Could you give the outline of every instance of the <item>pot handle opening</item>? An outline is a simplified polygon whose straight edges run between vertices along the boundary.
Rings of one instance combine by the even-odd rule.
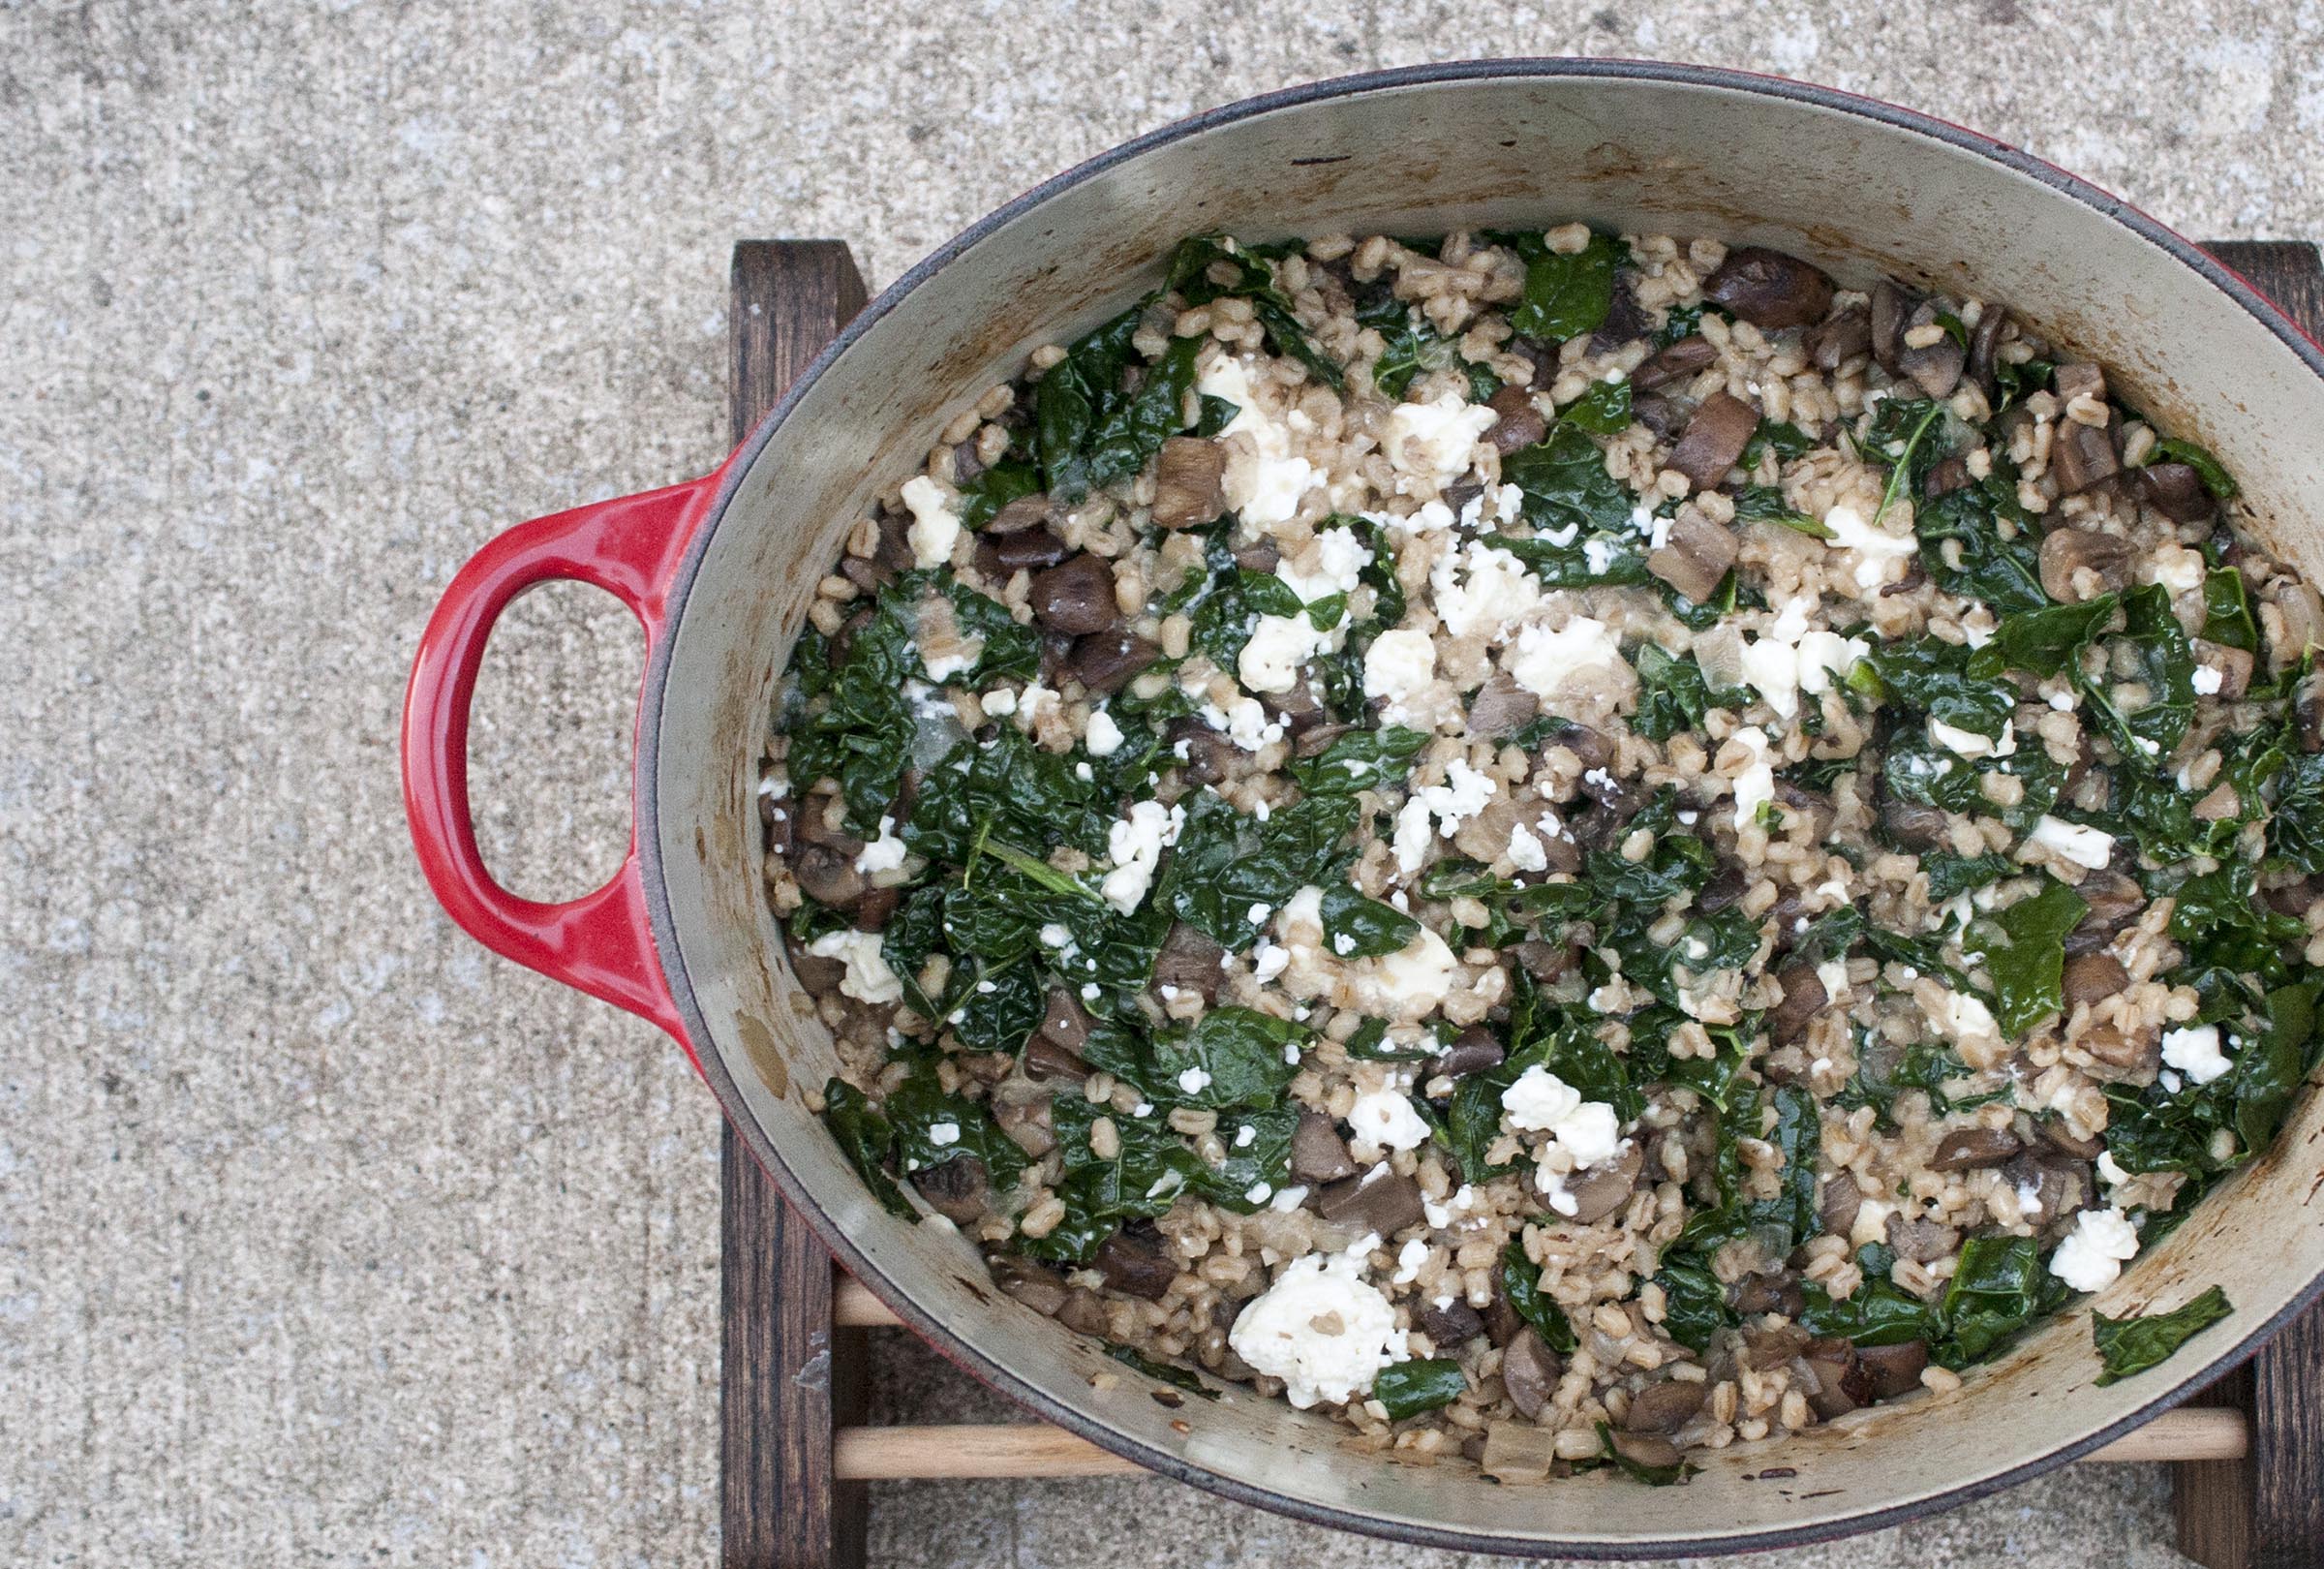
[[[496,953],[645,1018],[670,1034],[693,1058],[658,961],[639,873],[634,812],[629,845],[615,876],[597,889],[568,902],[543,903],[522,898],[498,883],[484,864],[472,820],[467,771],[472,699],[489,636],[500,615],[522,592],[548,581],[574,580],[605,590],[627,607],[643,629],[649,664],[663,639],[668,582],[721,477],[713,477],[589,506],[520,524],[496,537],[457,571],[421,635],[406,698],[400,743],[403,787],[414,848],[431,888],[455,923]]]

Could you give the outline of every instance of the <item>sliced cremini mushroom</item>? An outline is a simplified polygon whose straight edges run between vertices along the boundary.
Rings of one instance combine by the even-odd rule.
[[[2129,985],[2128,972],[2118,958],[2103,950],[2069,956],[2062,969],[2062,992],[2064,1005],[2069,1011],[2079,1005],[2095,1003],[2120,993]]]
[[[1469,732],[1472,736],[1496,739],[1512,734],[1541,715],[1540,697],[1505,672],[1497,671],[1470,700],[1467,719]]]
[[[1950,1130],[1940,1141],[1929,1162],[1930,1170],[1949,1172],[2000,1165],[2018,1154],[2022,1148],[2021,1142],[2009,1129],[1976,1126]]]
[[[990,1198],[990,1184],[983,1160],[971,1155],[958,1155],[911,1175],[912,1184],[934,1210],[957,1223],[967,1224],[978,1220],[984,1214]]]
[[[1206,525],[1217,518],[1224,509],[1224,452],[1213,441],[1192,437],[1173,437],[1164,443],[1156,459],[1155,491],[1150,514],[1157,527],[1173,529]]]
[[[1908,319],[1898,357],[1898,369],[1931,399],[1948,398],[1960,382],[1968,351],[1939,323],[1939,309],[1934,301],[1923,301]],[[1937,332],[1936,339],[1915,345],[1914,339],[1926,339],[1931,328]]]
[[[1449,1077],[1457,1078],[1497,1067],[1506,1060],[1506,1049],[1491,1030],[1483,1025],[1472,1025],[1461,1031],[1443,1055],[1435,1060],[1431,1072]]]
[[[2039,1232],[2087,1206],[2095,1192],[2090,1162],[2055,1152],[2031,1152],[2008,1162],[2002,1170],[2019,1199],[2021,1218]]]
[[[1732,249],[1702,287],[1704,296],[1759,328],[1771,330],[1811,324],[1824,318],[1834,296],[1834,284],[1827,274],[1800,259],[1764,247],[1747,246]]]
[[[1801,1361],[1812,1377],[1814,1387],[1806,1394],[1810,1406],[1819,1418],[1829,1421],[1872,1402],[1875,1397],[1872,1381],[1864,1371],[1857,1349],[1847,1339],[1832,1337],[1812,1340],[1801,1354]]]
[[[1547,422],[1535,407],[1530,388],[1508,386],[1497,390],[1487,404],[1500,417],[1485,433],[1485,439],[1500,453],[1505,456],[1540,443],[1547,433]]]
[[[2240,701],[2248,691],[2255,667],[2254,656],[2246,650],[2198,638],[2191,639],[2192,651],[2199,665],[2210,671],[2218,678],[2215,695],[2222,701]]]
[[[1576,1224],[1596,1224],[1625,1208],[1635,1190],[1643,1168],[1644,1155],[1641,1144],[1635,1138],[1625,1141],[1615,1156],[1601,1164],[1567,1176],[1563,1188],[1574,1209],[1569,1218]]]
[[[2052,388],[2061,407],[2084,396],[2103,403],[2109,393],[2104,368],[2094,362],[2068,362],[2057,363],[2052,376]]]
[[[2087,1069],[2095,1078],[2122,1082],[2146,1082],[2152,1079],[2160,1064],[2159,1030],[2142,1027],[2127,1031],[2110,1022],[2092,1026],[2074,1040],[2073,1044],[2093,1060]]]
[[[995,1102],[993,1113],[995,1122],[1008,1136],[1032,1158],[1040,1159],[1055,1150],[1057,1143],[1054,1125],[1053,1103],[1048,1097],[1028,1101],[1009,1100]]]
[[[1155,1302],[1166,1296],[1180,1273],[1177,1263],[1169,1257],[1161,1245],[1118,1231],[1099,1246],[1093,1262],[1112,1289]]]
[[[1021,1060],[1026,1078],[1036,1083],[1057,1082],[1078,1083],[1085,1081],[1089,1073],[1088,1064],[1073,1051],[1043,1034],[1037,1033],[1027,1040]]]
[[[1738,1313],[1748,1316],[1774,1313],[1795,1316],[1804,1308],[1804,1290],[1797,1275],[1788,1270],[1754,1273],[1737,1281],[1729,1293],[1730,1304]]]
[[[1616,1454],[1631,1463],[1651,1468],[1666,1469],[1680,1464],[1683,1459],[1682,1451],[1669,1439],[1661,1435],[1617,1431],[1611,1432],[1609,1441]]]
[[[1045,1016],[1038,1029],[1039,1035],[1070,1053],[1078,1055],[1086,1043],[1094,1021],[1072,989],[1058,985],[1050,989],[1046,997]]]
[[[2324,602],[2313,588],[2297,578],[2278,578],[2267,587],[2262,600],[2276,611],[2275,617],[2263,617],[2263,626],[2269,626],[2268,646],[2272,668],[2279,670],[2296,663],[2309,650],[2324,643]]]
[[[1223,984],[1225,949],[1198,928],[1183,922],[1174,923],[1156,954],[1151,974],[1152,985],[1158,989],[1165,986],[1200,994],[1207,1002],[1215,1002]]]
[[[1656,391],[1674,383],[1688,380],[1717,361],[1718,350],[1707,338],[1696,333],[1677,340],[1659,351],[1638,366],[1629,379],[1635,393]]]
[[[979,564],[990,576],[1004,577],[1020,569],[1036,570],[1057,565],[1068,556],[1068,548],[1042,519],[1046,513],[1046,499],[1029,497],[1012,503],[981,533],[978,548]],[[1026,501],[1040,501],[1040,510],[1031,517],[1010,522],[1010,512]]]
[[[1160,646],[1118,627],[1076,639],[1063,670],[1091,693],[1111,693],[1116,692],[1162,656]]]
[[[1666,466],[1683,475],[1697,490],[1714,489],[1738,460],[1758,427],[1758,415],[1749,403],[1719,390],[1703,400],[1673,447]]]
[[[1901,374],[1899,363],[1907,323],[1917,303],[1917,299],[1884,277],[1876,284],[1869,300],[1869,331],[1870,347],[1877,362],[1893,375]]]
[[[869,885],[864,874],[857,870],[855,859],[860,850],[852,852],[822,844],[810,843],[799,846],[790,860],[790,870],[801,890],[818,903],[837,909],[851,910],[863,898]]]
[[[1668,1435],[1683,1427],[1700,1411],[1709,1394],[1708,1380],[1666,1378],[1646,1385],[1633,1396],[1622,1426],[1629,1433]]]
[[[1372,1232],[1385,1240],[1423,1218],[1423,1198],[1418,1183],[1382,1165],[1332,1184],[1316,1194],[1315,1209],[1325,1219],[1352,1226],[1359,1232]]]
[[[1422,1308],[1415,1321],[1417,1327],[1434,1342],[1441,1353],[1459,1347],[1485,1333],[1485,1326],[1482,1315],[1463,1297],[1455,1296],[1440,1307],[1432,1300]]]
[[[2109,429],[2064,418],[2054,427],[2049,468],[2063,496],[2080,493],[2116,477],[2122,469]]]
[[[2217,510],[2217,501],[2193,466],[2175,462],[2152,463],[2136,471],[2141,500],[2177,525],[2195,523],[2210,519]]]
[[[1692,602],[1704,603],[1712,599],[1739,554],[1739,543],[1733,532],[1688,508],[1684,508],[1672,518],[1663,546],[1648,554],[1647,569]]]
[[[1875,1400],[1892,1400],[1920,1387],[1920,1375],[1930,1361],[1925,1341],[1915,1339],[1888,1345],[1857,1347],[1858,1364],[1871,1386]]]
[[[1028,599],[1036,619],[1046,628],[1076,636],[1111,631],[1122,618],[1116,600],[1112,566],[1102,558],[1084,552],[1032,576]]]
[[[2133,552],[2128,542],[2117,536],[2067,526],[2054,529],[2042,539],[2038,554],[2039,576],[2044,591],[2060,602],[2074,603],[2127,588]]]
[[[996,1282],[1004,1292],[1040,1313],[1054,1317],[1064,1306],[1071,1290],[1060,1274],[1045,1265],[1018,1255],[1001,1255],[991,1260],[990,1267]]]
[[[1346,1143],[1337,1130],[1332,1119],[1316,1110],[1301,1110],[1292,1137],[1289,1161],[1290,1174],[1297,1183],[1313,1185],[1336,1182],[1353,1176],[1358,1169]]]
[[[1779,972],[1777,978],[1783,992],[1782,1000],[1767,1015],[1767,1026],[1771,1039],[1780,1045],[1794,1044],[1804,1036],[1812,1020],[1829,1004],[1829,996],[1815,965],[1798,959],[1787,965]]]
[[[2106,945],[2118,932],[2136,918],[2147,903],[2145,892],[2136,880],[2124,873],[2103,869],[2087,875],[2075,890],[2087,907],[2084,916],[2064,941],[2069,956],[2090,952]]]
[[[2001,307],[1989,304],[1984,308],[1971,338],[1966,368],[1966,373],[1990,399],[1998,389],[1997,371],[1999,343],[2007,321],[2007,313]]]
[[[1949,1256],[1960,1246],[1961,1235],[1958,1229],[1925,1217],[1907,1218],[1903,1214],[1892,1214],[1887,1218],[1884,1231],[1888,1245],[1899,1256],[1920,1263],[1933,1263]]]
[[[1534,1329],[1527,1327],[1511,1341],[1503,1353],[1501,1374],[1506,1392],[1520,1415],[1532,1421],[1552,1399],[1564,1370],[1563,1361]]]
[[[1816,367],[1826,372],[1835,371],[1851,359],[1868,353],[1871,346],[1871,330],[1868,313],[1862,306],[1847,308],[1823,321],[1809,336],[1810,353]]]

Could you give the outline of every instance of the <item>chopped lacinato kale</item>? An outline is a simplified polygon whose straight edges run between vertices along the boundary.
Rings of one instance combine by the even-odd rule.
[[[1221,1393],[1209,1387],[1200,1376],[1188,1369],[1150,1356],[1135,1347],[1108,1341],[1104,1348],[1108,1356],[1142,1374],[1163,1384],[1208,1400],[1218,1400]]]
[[[1451,1404],[1467,1392],[1470,1384],[1458,1361],[1449,1358],[1408,1360],[1384,1369],[1374,1379],[1370,1398],[1384,1406],[1390,1421],[1398,1421]]]
[[[2094,1342],[2103,1369],[2095,1382],[2102,1387],[2160,1365],[2202,1330],[2228,1317],[2233,1310],[2221,1288],[2215,1284],[2175,1310],[2116,1318],[2094,1311],[2092,1317]]]

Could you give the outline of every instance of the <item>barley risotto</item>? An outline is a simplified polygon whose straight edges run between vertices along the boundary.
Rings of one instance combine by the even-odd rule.
[[[811,609],[764,754],[769,901],[843,1063],[818,1109],[883,1204],[972,1238],[1008,1292],[1110,1349],[1171,1402],[1232,1383],[1336,1414],[1354,1446],[1524,1481],[1608,1463],[1650,1483],[1684,1479],[1687,1451],[1770,1437],[1933,1391],[2120,1271],[2274,1135],[2316,1055],[2311,1016],[2324,937],[2324,699],[2308,673],[2324,616],[2314,590],[2235,534],[2232,477],[1999,303],[1838,282],[1791,255],[1569,224],[1541,232],[1180,244],[1154,294],[985,393],[855,528]],[[2231,1309],[2216,1288],[2153,1315],[2092,1321],[2104,1378],[2141,1371]]]

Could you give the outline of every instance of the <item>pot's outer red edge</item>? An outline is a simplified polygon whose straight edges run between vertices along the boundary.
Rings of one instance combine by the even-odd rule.
[[[1834,89],[1727,68],[1606,59],[1514,59],[1424,65],[1328,79],[1221,106],[1144,135],[1035,186],[941,245],[879,294],[816,358],[727,461],[721,485],[668,588],[666,606],[674,629],[710,543],[743,477],[820,373],[905,296],[991,232],[1052,196],[1159,145],[1285,108],[1407,86],[1527,77],[1646,80],[1716,88],[1811,105],[1940,140],[2038,181],[2113,220],[2197,272],[2278,337],[2312,371],[2324,379],[2324,348],[2236,272],[2133,205],[2039,158],[1979,133],[1903,108]],[[1616,1560],[1777,1549],[1835,1539],[1931,1515],[2023,1483],[2102,1448],[2247,1361],[2274,1335],[2324,1296],[2324,1276],[2228,1350],[2120,1420],[2051,1452],[1967,1484],[1907,1502],[1764,1532],[1627,1540],[1512,1537],[1427,1526],[1298,1499],[1193,1464],[1178,1455],[1126,1436],[1014,1377],[888,1281],[789,1172],[749,1112],[718,1052],[699,1053],[700,1069],[749,1152],[832,1252],[912,1330],[957,1366],[1051,1423],[1151,1470],[1242,1503],[1323,1525],[1441,1549],[1518,1556]],[[669,909],[656,824],[658,733],[672,639],[665,639],[649,660],[641,704],[634,795],[646,903],[678,1013],[692,1038],[706,1035]]]

